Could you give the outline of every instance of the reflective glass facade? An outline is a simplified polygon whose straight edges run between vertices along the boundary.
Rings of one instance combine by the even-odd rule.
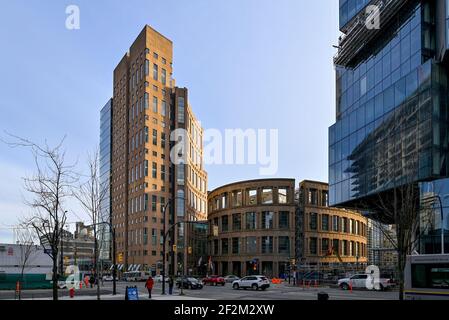
[[[100,155],[99,153],[100,161],[100,181],[102,190],[101,194],[103,199],[100,207],[101,219],[102,222],[111,222],[111,205],[110,207],[111,199],[110,191],[111,159],[111,152],[112,142],[111,138],[112,128],[112,98],[102,109],[100,112]],[[100,235],[99,237],[101,242],[100,249],[100,258],[103,260],[110,260],[110,246],[111,234],[108,225],[99,225]]]
[[[442,249],[441,244],[442,235],[443,233],[444,245],[444,252],[449,254],[449,179],[441,179],[430,182],[424,182],[420,184],[421,203],[420,222],[420,238],[418,251],[422,254],[436,254],[441,253]],[[437,197],[439,197],[441,201],[441,206],[440,202]]]
[[[371,0],[339,0],[339,11],[340,15],[339,18],[340,24],[340,28],[341,28],[345,25],[356,15],[369,4]]]
[[[432,60],[434,46],[432,17],[428,6],[423,6],[417,1],[414,8],[398,14],[397,23],[382,31],[382,35],[366,47],[353,68],[336,66],[337,80],[337,122],[329,129],[329,157],[330,205],[350,205],[370,195],[387,190],[406,181],[421,181],[433,179],[447,175],[446,155],[447,151],[447,70]]]

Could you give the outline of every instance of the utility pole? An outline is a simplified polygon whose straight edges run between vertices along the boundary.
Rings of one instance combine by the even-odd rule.
[[[163,236],[164,234],[163,241],[163,246],[162,250],[163,254],[162,269],[162,293],[160,294],[164,295],[166,294],[165,289],[166,268],[166,239],[170,231],[171,227],[169,229],[167,233],[166,230],[166,212],[167,208],[171,202],[172,201],[177,200],[175,199],[185,200],[185,198],[179,197],[175,197],[173,198],[168,200],[166,204],[164,206],[162,211],[163,217]]]

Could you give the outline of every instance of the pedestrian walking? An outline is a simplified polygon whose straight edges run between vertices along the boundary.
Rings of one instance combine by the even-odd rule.
[[[168,280],[169,291],[169,295],[172,295],[173,294],[174,280],[172,276],[170,276]]]
[[[86,275],[84,278],[84,283],[86,288],[88,288],[89,284],[90,280],[89,282],[90,279],[89,276]]]
[[[91,275],[89,279],[90,287],[91,288],[93,288],[93,286],[96,280],[95,281],[95,276],[93,275]]]
[[[153,288],[154,282],[153,278],[150,276],[147,280],[145,284],[146,289],[147,288],[149,296],[149,300],[150,299],[152,298],[151,293]]]

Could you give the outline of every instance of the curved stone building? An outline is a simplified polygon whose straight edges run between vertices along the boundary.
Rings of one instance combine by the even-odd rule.
[[[295,254],[294,242],[295,238],[295,179],[264,179],[238,182],[226,185],[218,188],[209,193],[208,200],[208,217],[210,232],[209,242],[210,264],[214,273],[222,275],[233,274],[240,276],[251,274],[262,274],[276,277],[285,273]]]
[[[327,267],[335,269],[351,266],[352,267],[363,267],[367,262],[368,253],[367,250],[367,218],[355,211],[329,207],[328,203],[329,201],[328,184],[320,182],[306,180],[300,183],[299,188],[299,208],[297,220],[304,222],[298,225],[300,229],[297,233],[297,259],[299,265]]]

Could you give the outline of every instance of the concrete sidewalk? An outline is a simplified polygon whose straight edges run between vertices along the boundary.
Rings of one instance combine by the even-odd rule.
[[[151,300],[214,300],[212,299],[203,298],[188,296],[189,295],[180,296],[179,294],[173,295],[167,295],[153,294]],[[83,301],[90,300],[97,300],[97,296],[85,295],[75,295],[74,299],[66,296],[58,298],[62,301],[68,300],[77,301],[85,300]],[[112,300],[125,300],[125,295],[123,294],[111,295],[113,294],[104,294],[106,295],[101,295],[100,299],[105,301]],[[139,293],[139,300],[149,300],[148,295]],[[46,298],[22,299],[23,300],[52,300],[51,296]]]

